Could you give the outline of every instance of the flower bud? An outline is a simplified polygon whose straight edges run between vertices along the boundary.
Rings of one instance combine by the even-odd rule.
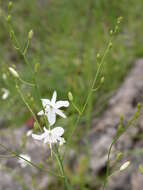
[[[110,35],[113,35],[113,30],[110,30]]]
[[[73,101],[73,96],[71,92],[68,92],[68,97],[69,101]]]
[[[118,25],[117,24],[115,27],[115,34],[119,29]]]
[[[6,22],[11,22],[11,15],[8,15],[6,19],[8,21]]]
[[[137,106],[137,108],[140,112],[141,107],[141,103],[138,103]]]
[[[19,75],[15,69],[11,67],[9,67],[9,70],[12,75],[16,78],[19,78]]]
[[[33,30],[30,30],[28,34],[28,39],[31,40],[34,34]]]
[[[125,162],[120,168],[120,171],[124,171],[125,170],[129,167],[130,163],[130,161]]]
[[[109,48],[112,48],[112,44],[113,45],[111,41],[109,44]]]
[[[13,5],[13,2],[11,0],[8,4],[8,8],[10,11]]]
[[[143,176],[143,169],[142,165],[139,165],[138,170]]]
[[[8,98],[9,94],[9,90],[4,88],[2,88],[3,95],[2,96],[3,101],[4,100]]]
[[[123,16],[122,18],[121,16],[117,18],[117,24],[120,24],[123,18]]]
[[[116,162],[119,162],[123,157],[123,153],[121,152],[119,152],[116,157]]]
[[[34,67],[35,74],[36,73],[37,73],[40,67],[40,63],[36,63]]]
[[[96,58],[99,59],[100,58],[100,54],[98,53],[97,52]]]
[[[102,83],[104,83],[104,76],[103,76],[100,81]]]

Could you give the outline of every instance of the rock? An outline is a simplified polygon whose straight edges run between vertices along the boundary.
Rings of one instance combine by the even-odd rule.
[[[92,124],[92,128],[89,135],[89,139],[91,143],[90,148],[91,152],[90,153],[90,168],[92,172],[93,176],[98,175],[102,169],[106,167],[107,155],[108,150],[111,143],[117,131],[117,127],[120,121],[120,116],[123,115],[126,121],[130,119],[136,111],[137,109],[136,107],[138,102],[143,103],[143,59],[137,61],[134,67],[121,86],[114,96],[110,100],[107,109],[99,119],[93,119]],[[126,159],[133,160],[135,164],[138,159],[143,160],[142,154],[136,155],[136,159],[132,154],[128,156],[128,152],[133,152],[139,147],[139,143],[142,140],[137,138],[143,131],[143,118],[142,113],[138,120],[135,127],[130,127],[125,134],[121,137],[113,148],[111,156],[111,161],[115,160],[115,154],[120,151],[124,152]],[[108,186],[110,190],[133,190],[142,189],[142,181],[137,171],[139,162],[134,169],[129,172],[115,176],[110,181]]]
[[[143,175],[138,172],[139,171],[134,171],[131,177],[131,182],[132,190],[141,190],[143,186]]]
[[[3,172],[5,171],[1,172],[0,173],[0,189],[3,190],[14,190],[14,189],[18,190],[22,190],[22,186],[21,188],[17,181],[15,180],[14,180],[8,172]]]
[[[0,190],[23,190],[24,186],[27,189],[33,190],[38,189],[42,189],[42,190],[46,189],[50,181],[51,184],[52,178],[47,172],[43,172],[36,168],[32,166],[28,166],[24,168],[21,168],[17,158],[7,158],[8,154],[9,156],[8,151],[7,151],[0,146],[0,155],[5,156],[7,157],[5,158],[1,159],[0,180]],[[0,136],[0,144],[2,144],[12,150],[20,154],[27,154],[31,156],[32,162],[38,165],[42,162],[44,165],[44,169],[48,168],[49,170],[49,163],[46,162],[47,157],[49,153],[47,147],[44,147],[42,143],[36,143],[36,141],[33,141],[32,137],[28,137],[26,141],[26,129],[27,128],[23,127],[15,130],[10,128],[6,129],[1,129]]]

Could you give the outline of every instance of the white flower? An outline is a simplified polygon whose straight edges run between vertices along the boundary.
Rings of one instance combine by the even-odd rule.
[[[2,98],[3,100],[7,99],[9,95],[9,90],[8,89],[2,88],[2,93],[3,91]]]
[[[47,99],[41,99],[44,110],[42,110],[37,114],[40,115],[46,115],[48,118],[48,120],[51,126],[52,125],[56,122],[56,114],[62,116],[60,117],[66,118],[66,116],[59,108],[63,107],[67,107],[69,106],[69,102],[67,101],[57,101],[56,103],[56,100],[57,94],[55,90],[54,92],[51,100]]]
[[[62,137],[61,137],[64,133],[64,129],[61,127],[55,127],[55,128],[51,130],[47,130],[44,126],[44,133],[43,133],[40,135],[32,134],[32,137],[37,140],[40,140],[44,142],[44,144],[47,143],[50,145],[50,149],[52,149],[52,144],[59,143],[59,145],[63,145],[65,143],[65,139]]]
[[[34,130],[28,130],[26,134],[27,137],[32,135],[33,131]]]
[[[9,70],[12,75],[16,78],[19,78],[19,75],[15,69],[11,67],[9,67]]]
[[[26,162],[26,160],[30,162],[31,161],[31,157],[28,155],[27,154],[20,154],[19,156],[20,156],[18,162],[21,165],[22,168],[25,168],[27,166],[28,162]],[[22,157],[21,159],[20,157]],[[24,158],[23,160],[22,158]],[[25,159],[25,160],[24,160]]]

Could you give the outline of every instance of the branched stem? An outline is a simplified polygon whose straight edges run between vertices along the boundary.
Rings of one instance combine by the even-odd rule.
[[[31,113],[34,119],[38,125],[39,129],[42,131],[43,131],[35,115],[33,111],[25,99],[22,92],[21,91],[18,85],[16,85],[17,92],[18,92],[21,98],[28,109]]]
[[[26,159],[21,156],[16,152],[13,151],[9,148],[8,148],[4,145],[0,143],[0,146],[8,152],[11,156],[11,158],[17,157],[19,160],[19,158],[23,160],[32,166],[40,170],[41,171],[48,172],[48,173],[57,177],[64,178],[64,176],[55,174],[55,173],[49,170],[41,168],[41,167],[34,163]]]

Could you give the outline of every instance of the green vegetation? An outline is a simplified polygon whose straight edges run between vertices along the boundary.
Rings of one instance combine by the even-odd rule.
[[[38,66],[37,81],[42,97],[49,98],[55,89],[57,90],[58,96],[67,99],[68,92],[71,91],[73,95],[75,103],[80,109],[83,105],[88,94],[89,88],[97,70],[97,54],[103,55],[104,50],[109,40],[110,32],[114,27],[119,16],[123,16],[123,21],[119,29],[118,34],[114,37],[113,46],[105,60],[104,66],[98,80],[98,83],[103,75],[105,79],[104,83],[100,89],[95,92],[87,107],[84,115],[81,119],[82,126],[79,129],[81,138],[84,130],[89,128],[94,108],[96,112],[94,116],[98,117],[106,107],[106,104],[109,98],[119,86],[129,70],[133,65],[135,59],[143,56],[143,50],[141,45],[142,41],[143,22],[143,4],[142,0],[122,0],[118,1],[114,0],[99,0],[46,0],[15,0],[11,14],[12,23],[16,35],[19,40],[22,47],[24,47],[29,31],[33,28],[34,35],[30,46],[28,50],[28,56],[31,66],[25,66],[22,58],[17,52],[10,42],[6,18],[8,14],[7,5],[8,1],[2,0],[0,2],[0,66],[0,76],[6,73],[8,79],[5,81],[0,77],[0,88],[8,88],[10,92],[10,97],[6,100],[0,100],[1,110],[0,118],[8,120],[7,126],[21,126],[25,121],[31,117],[30,112],[26,109],[18,95],[13,81],[8,72],[8,67],[14,65],[24,80],[31,81],[32,77],[31,72],[33,72],[31,68]],[[90,181],[88,176],[80,176],[83,172],[87,173],[88,160],[84,159],[81,162],[81,168],[79,168],[79,176],[75,175],[71,177],[72,182],[76,184],[82,183],[83,189],[87,189],[84,185]],[[26,88],[23,86],[23,91],[27,100],[35,112],[39,111],[39,101],[36,94],[30,87]],[[58,121],[65,127],[68,127],[70,133],[78,113],[70,115],[74,109],[70,108],[67,122]],[[67,172],[70,172],[67,167]],[[75,143],[77,138],[75,136]],[[37,104],[34,103],[36,100]]]
[[[106,59],[106,63],[104,67],[102,75],[105,77],[105,82],[100,91],[95,93],[94,100],[91,110],[95,105],[97,113],[102,111],[107,101],[110,96],[120,84],[128,70],[132,64],[136,56],[142,56],[143,51],[140,46],[142,37],[142,32],[143,26],[142,22],[143,16],[142,10],[143,4],[140,0],[135,1],[131,0],[130,3],[126,0],[118,1],[111,1],[109,4],[106,0],[96,1],[74,1],[76,0],[68,1],[63,0],[61,1],[44,1],[23,0],[19,1],[15,1],[12,13],[12,20],[16,35],[24,47],[25,40],[30,29],[34,29],[34,37],[29,52],[31,64],[40,63],[40,70],[37,78],[41,92],[44,97],[47,97],[56,89],[59,95],[67,97],[68,90],[72,92],[79,107],[83,104],[88,92],[89,85],[96,71],[97,65],[96,54],[100,53],[102,54],[109,36],[109,32],[115,25],[117,17],[121,16],[124,18],[119,35],[115,37],[112,50]],[[21,72],[24,79],[28,80],[30,78],[29,69],[23,67],[23,61],[11,45],[8,34],[7,26],[4,19],[3,15],[7,16],[7,10],[6,1],[1,1],[1,12],[0,23],[1,27],[0,36],[1,45],[0,46],[0,53],[1,74],[7,69],[8,65],[16,65]],[[25,109],[21,108],[21,112],[19,114],[19,107],[15,107],[13,111],[14,114],[18,112],[20,118],[21,118]],[[1,88],[6,85],[1,81]],[[4,108],[1,107],[2,111],[0,112],[4,113]],[[9,109],[10,109],[12,105],[9,102]],[[11,94],[10,99],[15,94]],[[14,103],[12,99],[11,101],[12,104]]]

